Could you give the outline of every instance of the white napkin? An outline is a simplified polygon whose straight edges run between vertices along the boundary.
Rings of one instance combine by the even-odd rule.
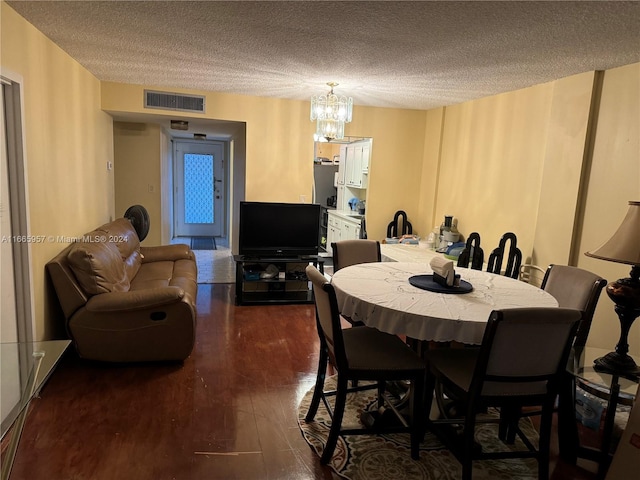
[[[446,279],[447,286],[453,286],[454,284],[455,271],[454,270],[453,261],[444,258],[439,256],[435,256],[430,262],[430,266],[433,272]]]

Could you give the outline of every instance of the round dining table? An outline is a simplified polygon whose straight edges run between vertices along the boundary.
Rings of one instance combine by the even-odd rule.
[[[333,274],[331,282],[335,290],[340,314],[388,333],[403,335],[417,340],[443,342],[455,341],[465,344],[481,344],[488,319],[493,310],[524,307],[557,307],[558,303],[552,295],[533,285],[501,275],[465,268],[456,268],[455,272],[460,275],[462,280],[471,284],[472,290],[467,293],[438,293],[413,286],[409,281],[410,276],[434,274],[428,263],[376,262],[353,265],[343,268]]]

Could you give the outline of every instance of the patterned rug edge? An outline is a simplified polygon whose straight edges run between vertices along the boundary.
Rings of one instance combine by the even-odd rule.
[[[421,445],[419,461],[411,460],[409,434],[349,435],[340,437],[335,451],[328,465],[337,475],[347,480],[382,480],[392,478],[402,478],[408,480],[458,480],[461,475],[461,464],[438,440],[433,434],[427,433]],[[536,461],[532,459],[514,459],[509,460],[474,461],[473,480],[537,480],[537,468]],[[302,436],[316,454],[320,456],[324,447],[330,426],[330,419],[322,402],[314,421],[307,423],[304,419],[309,406],[313,388],[305,394],[298,408],[298,423]],[[349,395],[343,425],[363,426],[359,423],[359,413],[375,404],[375,392],[361,392]],[[485,448],[495,450],[504,448],[497,438],[496,425],[486,424],[477,429],[477,438]],[[529,419],[525,419],[522,426],[528,435],[536,435]],[[335,377],[328,377],[326,387],[330,389],[335,387]]]

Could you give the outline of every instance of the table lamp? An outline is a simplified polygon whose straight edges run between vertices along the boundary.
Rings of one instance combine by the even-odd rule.
[[[609,372],[621,374],[637,374],[640,370],[633,359],[628,354],[628,334],[632,324],[640,314],[640,201],[630,201],[627,214],[619,228],[611,238],[600,247],[593,251],[584,253],[588,256],[604,260],[632,265],[630,277],[617,280],[608,284],[605,290],[615,305],[615,310],[619,317],[621,328],[621,335],[614,352],[609,353],[603,357],[597,358],[594,362],[596,367]]]

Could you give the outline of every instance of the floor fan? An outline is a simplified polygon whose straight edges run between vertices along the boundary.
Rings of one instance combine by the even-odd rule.
[[[145,207],[138,205],[133,205],[126,210],[124,217],[130,221],[138,236],[140,241],[144,240],[148,234],[150,223],[149,215]]]

